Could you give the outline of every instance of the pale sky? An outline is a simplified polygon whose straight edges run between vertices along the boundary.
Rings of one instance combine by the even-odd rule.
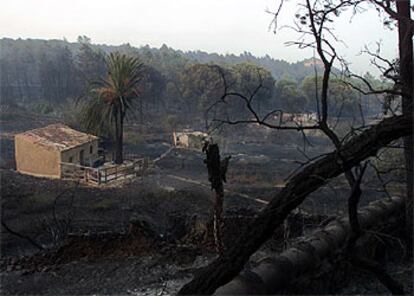
[[[295,40],[298,36],[290,30],[284,29],[275,34],[268,30],[272,17],[265,10],[276,10],[279,1],[271,0],[110,0],[2,0],[0,7],[0,37],[43,39],[65,39],[74,43],[79,35],[85,35],[91,38],[93,43],[117,45],[127,43],[137,47],[148,44],[153,47],[159,47],[164,43],[175,49],[239,54],[246,51],[258,56],[268,55],[274,58],[295,62],[312,56],[312,52],[284,46],[286,41]],[[371,9],[349,22],[349,15],[340,19],[335,26],[338,35],[348,46],[338,46],[338,52],[346,57],[352,64],[352,69],[358,73],[362,73],[368,70],[375,72],[369,65],[369,57],[357,55],[366,44],[374,51],[376,48],[376,42],[382,40],[383,55],[388,58],[397,57],[397,31],[385,30],[375,10]],[[291,0],[285,5],[279,25],[290,24],[296,11],[295,1]]]

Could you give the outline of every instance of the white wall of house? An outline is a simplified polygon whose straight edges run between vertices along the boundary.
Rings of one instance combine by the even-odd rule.
[[[69,163],[82,164],[81,161],[81,155],[83,152],[83,164],[87,165],[91,165],[93,161],[95,161],[98,157],[98,145],[99,141],[98,140],[94,140],[94,141],[89,142],[61,152],[61,162]]]

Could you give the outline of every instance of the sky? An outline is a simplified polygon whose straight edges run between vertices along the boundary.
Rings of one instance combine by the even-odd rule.
[[[92,39],[92,43],[117,45],[127,43],[138,47],[147,44],[154,48],[165,44],[175,49],[188,50],[200,50],[210,52],[239,54],[246,51],[258,56],[268,55],[274,58],[294,62],[313,56],[312,50],[305,51],[284,44],[288,41],[296,40],[299,36],[291,30],[286,28],[279,30],[275,35],[269,27],[273,16],[265,10],[276,11],[279,1],[271,0],[117,0],[72,0],[68,1],[58,0],[2,0],[0,12],[0,38],[65,39],[74,43],[79,35],[85,35]],[[351,69],[359,74],[369,71],[378,74],[370,64],[368,56],[359,54],[365,45],[375,52],[377,42],[381,42],[382,56],[389,58],[397,57],[397,31],[384,28],[376,10],[372,8],[352,19],[350,14],[343,15],[335,24],[335,30],[346,45],[338,44],[338,52],[351,63]],[[292,24],[293,17],[297,10],[295,0],[286,0],[279,22],[279,27]]]

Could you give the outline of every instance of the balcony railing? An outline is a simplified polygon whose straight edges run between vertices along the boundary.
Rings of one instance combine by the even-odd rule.
[[[61,179],[79,180],[89,184],[98,185],[105,184],[117,180],[124,179],[131,177],[143,175],[150,165],[149,157],[145,157],[126,161],[125,163],[119,165],[105,164],[103,166],[96,168],[89,167],[78,164],[62,162],[61,165]]]

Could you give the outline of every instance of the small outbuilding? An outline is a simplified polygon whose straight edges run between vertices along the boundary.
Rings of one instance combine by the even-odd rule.
[[[87,134],[73,129],[63,124],[53,124],[42,128],[31,130],[15,135],[15,152],[16,168],[18,172],[35,176],[54,178],[61,178],[62,174],[61,169],[61,163],[70,163],[89,166],[98,158],[98,148],[99,138],[93,135]]]
[[[203,146],[205,140],[208,139],[208,135],[205,133],[198,131],[185,131],[183,132],[174,132],[173,135],[173,142],[175,147],[187,148],[200,150]]]

